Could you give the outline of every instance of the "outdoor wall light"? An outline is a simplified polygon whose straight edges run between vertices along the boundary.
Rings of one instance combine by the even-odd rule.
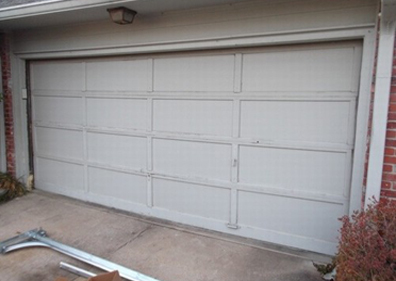
[[[124,7],[118,7],[114,8],[110,8],[106,10],[108,11],[112,21],[115,23],[122,25],[126,24],[130,24],[132,23],[134,18],[137,13],[137,12],[134,11]]]

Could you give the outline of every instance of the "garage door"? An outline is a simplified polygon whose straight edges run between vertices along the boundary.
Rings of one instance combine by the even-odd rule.
[[[335,253],[339,224],[337,219],[346,213],[348,209],[357,97],[361,58],[361,42],[339,42],[322,44],[166,54],[92,59],[37,61],[31,63],[31,81],[35,175],[37,188],[134,212],[206,228],[328,254]]]

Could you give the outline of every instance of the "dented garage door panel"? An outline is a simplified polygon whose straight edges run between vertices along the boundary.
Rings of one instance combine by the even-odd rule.
[[[259,48],[92,59],[32,62],[31,66],[36,184],[38,188],[114,207],[207,228],[329,254],[335,251],[339,217],[346,213],[348,208],[361,54],[361,41]]]

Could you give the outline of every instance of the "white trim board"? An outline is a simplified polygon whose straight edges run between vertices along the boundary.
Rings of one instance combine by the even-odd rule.
[[[367,179],[367,185],[364,204],[366,208],[368,204],[370,204],[373,197],[379,200],[380,196],[382,176],[383,172],[384,156],[386,133],[388,117],[388,111],[390,92],[391,79],[396,26],[396,0],[389,0],[387,1],[382,1],[382,12],[380,26],[377,64],[376,73],[375,88],[372,129]]]
[[[265,46],[284,44],[311,43],[315,43],[329,41],[338,41],[345,40],[362,39],[375,32],[374,25],[370,24],[363,24],[365,25],[331,28],[310,29],[282,32],[274,32],[262,34],[250,34],[242,36],[224,37],[220,37],[197,40],[185,40],[166,42],[158,42],[147,44],[122,45],[94,48],[89,48],[69,49],[53,51],[21,52],[14,52],[20,59],[51,59],[106,56],[167,52],[184,51],[192,51],[214,49]]]

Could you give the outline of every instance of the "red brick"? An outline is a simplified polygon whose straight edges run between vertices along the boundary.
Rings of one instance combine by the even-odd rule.
[[[395,121],[396,119],[396,113],[394,112],[390,112],[388,115],[388,120],[393,121]]]
[[[396,198],[396,190],[382,190],[381,192],[381,196],[389,197],[394,198]]]
[[[391,139],[396,138],[396,131],[392,130],[387,130],[386,137],[387,139]]]
[[[384,173],[382,177],[383,180],[386,181],[396,181],[396,174],[392,174]]]
[[[396,122],[388,122],[387,127],[389,129],[396,129]],[[392,113],[388,115],[394,114]]]
[[[393,171],[393,167],[394,166],[385,164],[384,166],[383,164],[383,171],[386,172],[392,172]]]
[[[387,138],[386,142],[386,146],[391,147],[396,147],[396,140],[391,140]]]
[[[385,150],[385,155],[394,155],[395,149],[386,147]]]
[[[14,129],[13,110],[12,101],[12,89],[8,86],[11,85],[11,67],[10,52],[9,48],[10,40],[9,36],[4,34],[0,34],[0,57],[1,55],[2,84],[3,86],[1,91],[3,92],[4,98],[3,102],[4,106],[5,140],[6,152],[6,161],[7,171],[15,176],[15,154],[14,137],[13,133]]]
[[[396,164],[396,157],[389,156],[385,156],[384,161],[384,163],[391,164]]]
[[[389,112],[396,112],[396,103],[391,103],[389,106]]]
[[[389,203],[390,204],[396,206],[396,198],[392,198],[382,197],[380,198],[380,202],[383,202],[387,204]]]
[[[391,189],[392,185],[392,183],[388,181],[382,181],[381,186],[382,189]]]

